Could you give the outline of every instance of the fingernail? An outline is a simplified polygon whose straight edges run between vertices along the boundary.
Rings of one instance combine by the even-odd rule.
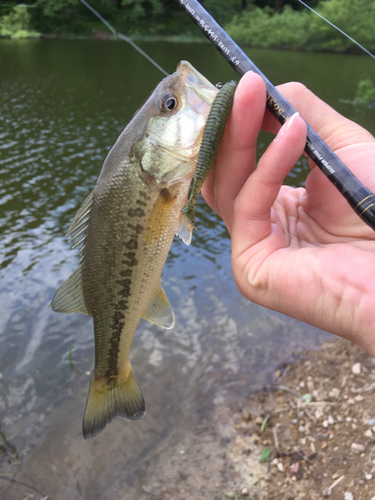
[[[250,71],[246,72],[240,80],[237,86],[236,93],[234,99],[236,99],[236,96],[243,84],[244,79],[248,77],[246,76],[254,73],[251,69]]]
[[[275,138],[274,137],[274,142],[279,142],[286,134],[292,123],[297,116],[299,116],[299,113],[297,112],[294,114],[289,118],[287,120],[280,129],[277,134]]]

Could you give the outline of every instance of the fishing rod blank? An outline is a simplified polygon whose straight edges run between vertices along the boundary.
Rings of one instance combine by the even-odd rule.
[[[266,104],[267,108],[275,117],[282,124],[296,112],[289,102],[285,99],[251,60],[208,13],[197,0],[177,0],[209,40],[227,61],[241,77],[250,70],[260,75],[265,81],[267,93],[267,99]],[[364,186],[313,130],[307,123],[307,137],[305,149],[306,153],[335,186],[346,199],[354,211],[375,231],[375,196],[369,189]]]

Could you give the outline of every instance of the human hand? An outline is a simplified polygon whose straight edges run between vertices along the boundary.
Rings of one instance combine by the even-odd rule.
[[[277,88],[299,113],[281,127],[265,108],[266,93],[263,79],[254,73],[247,73],[242,79],[237,89],[233,107],[216,161],[201,192],[208,203],[226,223],[232,242],[232,265],[235,281],[241,293],[250,300],[351,340],[375,356],[375,237],[375,233],[354,212],[347,202],[321,171],[316,166],[308,175],[305,188],[295,189],[282,185],[283,180],[303,152],[306,139],[305,119],[327,144],[366,187],[375,193],[375,138],[363,128],[340,115],[301,84],[291,82]],[[257,139],[260,128],[275,133],[280,132],[263,155],[255,171]]]

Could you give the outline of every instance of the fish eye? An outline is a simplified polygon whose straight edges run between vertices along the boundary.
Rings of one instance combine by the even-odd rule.
[[[176,97],[172,94],[168,93],[163,98],[161,104],[161,111],[165,112],[172,111],[177,107],[178,103],[178,101]]]
[[[166,102],[166,107],[171,110],[175,108],[176,104],[176,100],[173,98],[169,98]]]

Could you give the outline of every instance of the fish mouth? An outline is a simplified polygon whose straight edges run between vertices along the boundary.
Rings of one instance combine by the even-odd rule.
[[[219,90],[206,78],[200,73],[187,61],[182,60],[177,67],[177,72],[181,77],[187,87],[192,90],[207,104],[211,106]]]

